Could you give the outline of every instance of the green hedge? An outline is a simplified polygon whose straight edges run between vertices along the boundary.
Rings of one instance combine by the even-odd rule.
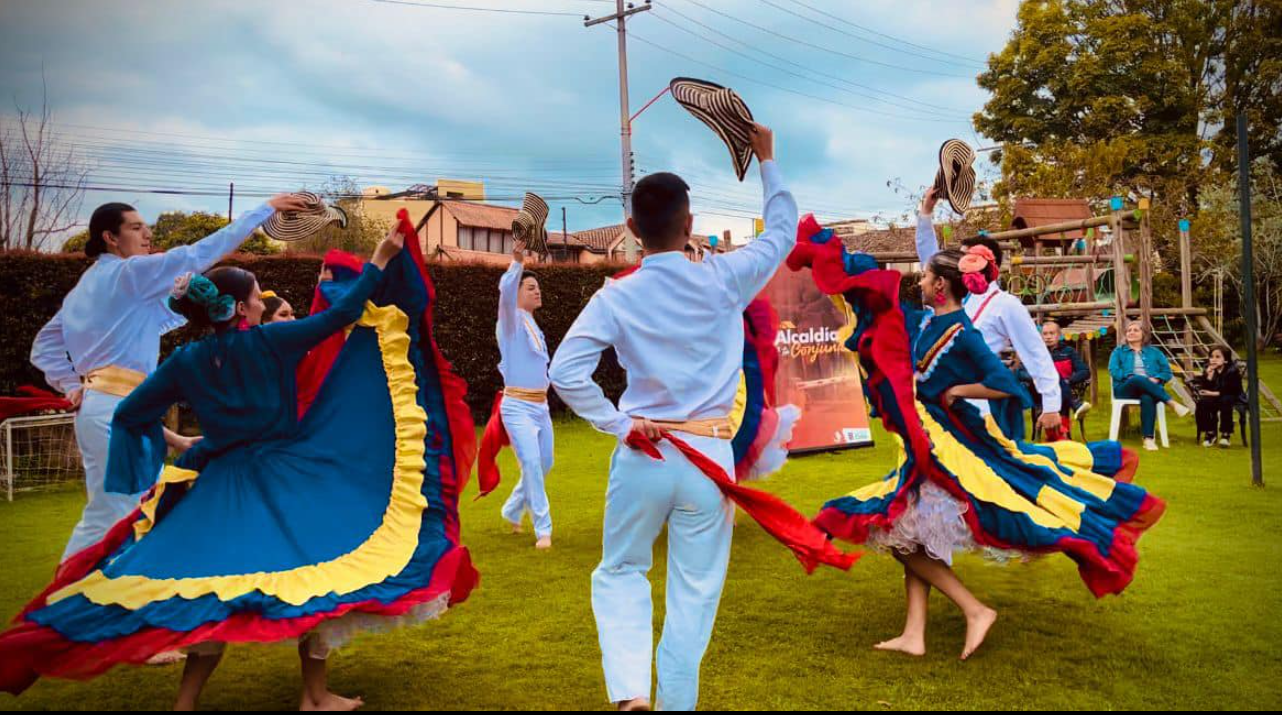
[[[443,352],[469,384],[469,401],[478,419],[486,416],[495,392],[503,386],[497,368],[499,357],[495,334],[500,266],[466,263],[433,263],[428,266],[438,292],[436,337]],[[25,384],[44,385],[42,376],[29,362],[30,347],[38,330],[56,312],[62,300],[91,262],[81,254],[46,254],[27,252],[0,253],[0,334],[0,394],[13,394],[15,387]],[[587,300],[620,265],[532,265],[541,278],[544,305],[537,318],[553,351]],[[319,257],[294,255],[268,256],[238,254],[225,262],[255,272],[263,288],[274,290],[303,312],[309,307],[320,263]],[[624,375],[611,352],[604,356],[597,377],[611,398],[617,398],[624,386]],[[162,359],[177,345],[194,338],[185,328],[166,336],[162,342]],[[552,407],[559,412],[563,407],[554,397]]]

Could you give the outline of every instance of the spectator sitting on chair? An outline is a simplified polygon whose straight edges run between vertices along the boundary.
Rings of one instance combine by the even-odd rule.
[[[1189,415],[1191,410],[1165,392],[1164,385],[1173,377],[1169,361],[1159,349],[1151,345],[1148,328],[1141,321],[1132,321],[1126,326],[1124,340],[1112,353],[1109,364],[1109,371],[1113,381],[1113,397],[1124,399],[1136,399],[1140,401],[1141,423],[1145,449],[1151,451],[1158,449],[1155,439],[1156,407],[1158,402],[1167,403],[1180,418]]]
[[[1066,436],[1071,435],[1072,420],[1077,419],[1091,409],[1091,403],[1080,400],[1074,389],[1088,382],[1090,378],[1090,370],[1074,347],[1063,341],[1061,326],[1054,319],[1047,319],[1042,323],[1041,330],[1042,339],[1050,353],[1056,370],[1060,378],[1061,393],[1064,397],[1061,410],[1061,433]],[[1019,380],[1029,386],[1033,384],[1031,376],[1022,366],[1016,371]],[[1037,409],[1040,410],[1040,396],[1030,386],[1030,394],[1033,394]]]
[[[1194,378],[1193,385],[1196,391],[1196,417],[1200,439],[1204,447],[1215,446],[1218,425],[1219,447],[1230,448],[1233,431],[1233,418],[1234,408],[1241,398],[1243,387],[1241,374],[1232,360],[1232,354],[1228,347],[1216,346],[1210,350],[1209,364],[1203,375]]]

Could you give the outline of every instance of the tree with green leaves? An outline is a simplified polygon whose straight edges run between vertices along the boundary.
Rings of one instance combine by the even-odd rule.
[[[1282,324],[1282,174],[1266,156],[1252,163],[1252,231],[1258,341],[1263,344],[1270,342]],[[1196,237],[1194,256],[1200,277],[1204,279],[1218,275],[1223,276],[1239,295],[1243,294],[1242,271],[1242,245],[1240,225],[1238,178],[1237,173],[1226,173],[1224,180],[1204,188],[1201,211],[1191,225],[1191,235]]]
[[[1018,196],[1079,197],[1103,203],[1112,195],[1152,199],[1156,246],[1163,254],[1175,239],[1174,221],[1197,213],[1201,188],[1219,181],[1234,164],[1235,113],[1247,111],[1255,153],[1282,169],[1282,3],[1277,0],[1025,0],[1019,8],[1017,26],[1005,48],[989,58],[989,67],[977,80],[992,96],[975,118],[976,129],[1005,146],[991,157],[1002,166],[1002,178],[993,189],[996,197],[1005,203]]]
[[[214,233],[229,223],[226,218],[220,215],[206,212],[189,212],[174,211],[161,214],[152,228],[153,232],[152,247],[157,250],[165,250],[182,245],[189,245]],[[256,231],[238,248],[240,252],[262,255],[268,255],[280,252],[279,245],[260,231]],[[86,229],[70,237],[61,248],[63,252],[83,252],[89,237]]]

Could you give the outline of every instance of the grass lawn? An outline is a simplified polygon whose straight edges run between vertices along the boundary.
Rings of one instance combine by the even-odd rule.
[[[825,569],[807,578],[789,554],[744,517],[740,522],[717,626],[702,672],[701,706],[706,709],[1276,709],[1282,706],[1282,476],[1282,423],[1264,423],[1265,475],[1275,485],[1261,491],[1250,486],[1248,450],[1206,450],[1195,444],[1193,421],[1171,419],[1173,449],[1143,456],[1138,481],[1168,501],[1166,518],[1143,539],[1137,579],[1123,596],[1094,600],[1064,556],[1002,567],[963,557],[957,569],[972,589],[1002,614],[982,650],[966,664],[957,660],[965,624],[943,597],[933,596],[927,655],[921,659],[872,651],[870,644],[898,633],[903,614],[901,571],[891,558],[870,553],[847,574]],[[364,696],[370,709],[597,709],[606,707],[588,581],[597,560],[610,440],[575,421],[558,422],[557,463],[548,484],[555,525],[555,549],[536,553],[531,538],[507,534],[498,512],[516,469],[509,452],[503,464],[508,481],[504,492],[474,504],[472,484],[463,507],[464,538],[483,577],[471,599],[436,623],[359,640],[331,660],[333,689]],[[0,501],[0,617],[9,618],[46,583],[83,503],[80,490],[21,493],[12,504]],[[0,709],[166,709],[172,705],[180,666],[119,669],[89,683],[41,681],[19,699],[0,694]],[[202,700],[206,709],[284,709],[298,706],[297,655],[292,645],[232,646]],[[825,501],[881,476],[894,465],[891,440],[876,429],[877,448],[795,459],[766,485],[809,514]],[[1087,423],[1091,438],[1107,436],[1107,405],[1100,405]],[[656,624],[662,616],[663,544],[655,561]],[[1269,359],[1263,376],[1276,389],[1282,386],[1282,360]]]

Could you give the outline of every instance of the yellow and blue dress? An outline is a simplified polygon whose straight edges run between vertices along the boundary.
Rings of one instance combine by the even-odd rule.
[[[208,642],[273,642],[317,631],[331,648],[357,632],[431,618],[466,598],[479,578],[458,538],[456,444],[450,432],[457,408],[441,384],[453,380],[431,341],[431,287],[414,244],[391,261],[384,272],[369,264],[323,312],[304,319],[218,333],[180,348],[119,407],[112,424],[107,487],[130,492],[151,482],[166,456],[160,417],[176,402],[192,405],[205,437],[162,475],[136,511],[99,542],[62,565],[52,584],[23,610],[12,629],[0,636],[0,690],[20,692],[41,676],[91,678],[119,663],[141,663],[158,653]],[[350,330],[309,409],[300,418],[295,370],[306,354],[332,334]]]
[[[902,444],[899,466],[883,479],[825,504],[815,523],[836,538],[906,551],[923,548],[932,556],[947,562],[960,549],[1037,554],[1059,552],[1074,560],[1087,587],[1097,596],[1120,592],[1131,582],[1138,562],[1136,541],[1163,513],[1165,502],[1129,482],[1138,461],[1115,442],[1032,444],[1008,440],[994,421],[962,399],[947,405],[943,395],[953,386],[975,383],[1027,400],[1023,388],[986,345],[962,310],[941,316],[900,304],[900,273],[879,268],[868,255],[846,253],[840,242],[809,217],[802,220],[798,244],[787,263],[794,270],[809,266],[818,287],[829,295],[843,295],[856,314],[857,326],[846,346],[858,355],[870,407]]]

